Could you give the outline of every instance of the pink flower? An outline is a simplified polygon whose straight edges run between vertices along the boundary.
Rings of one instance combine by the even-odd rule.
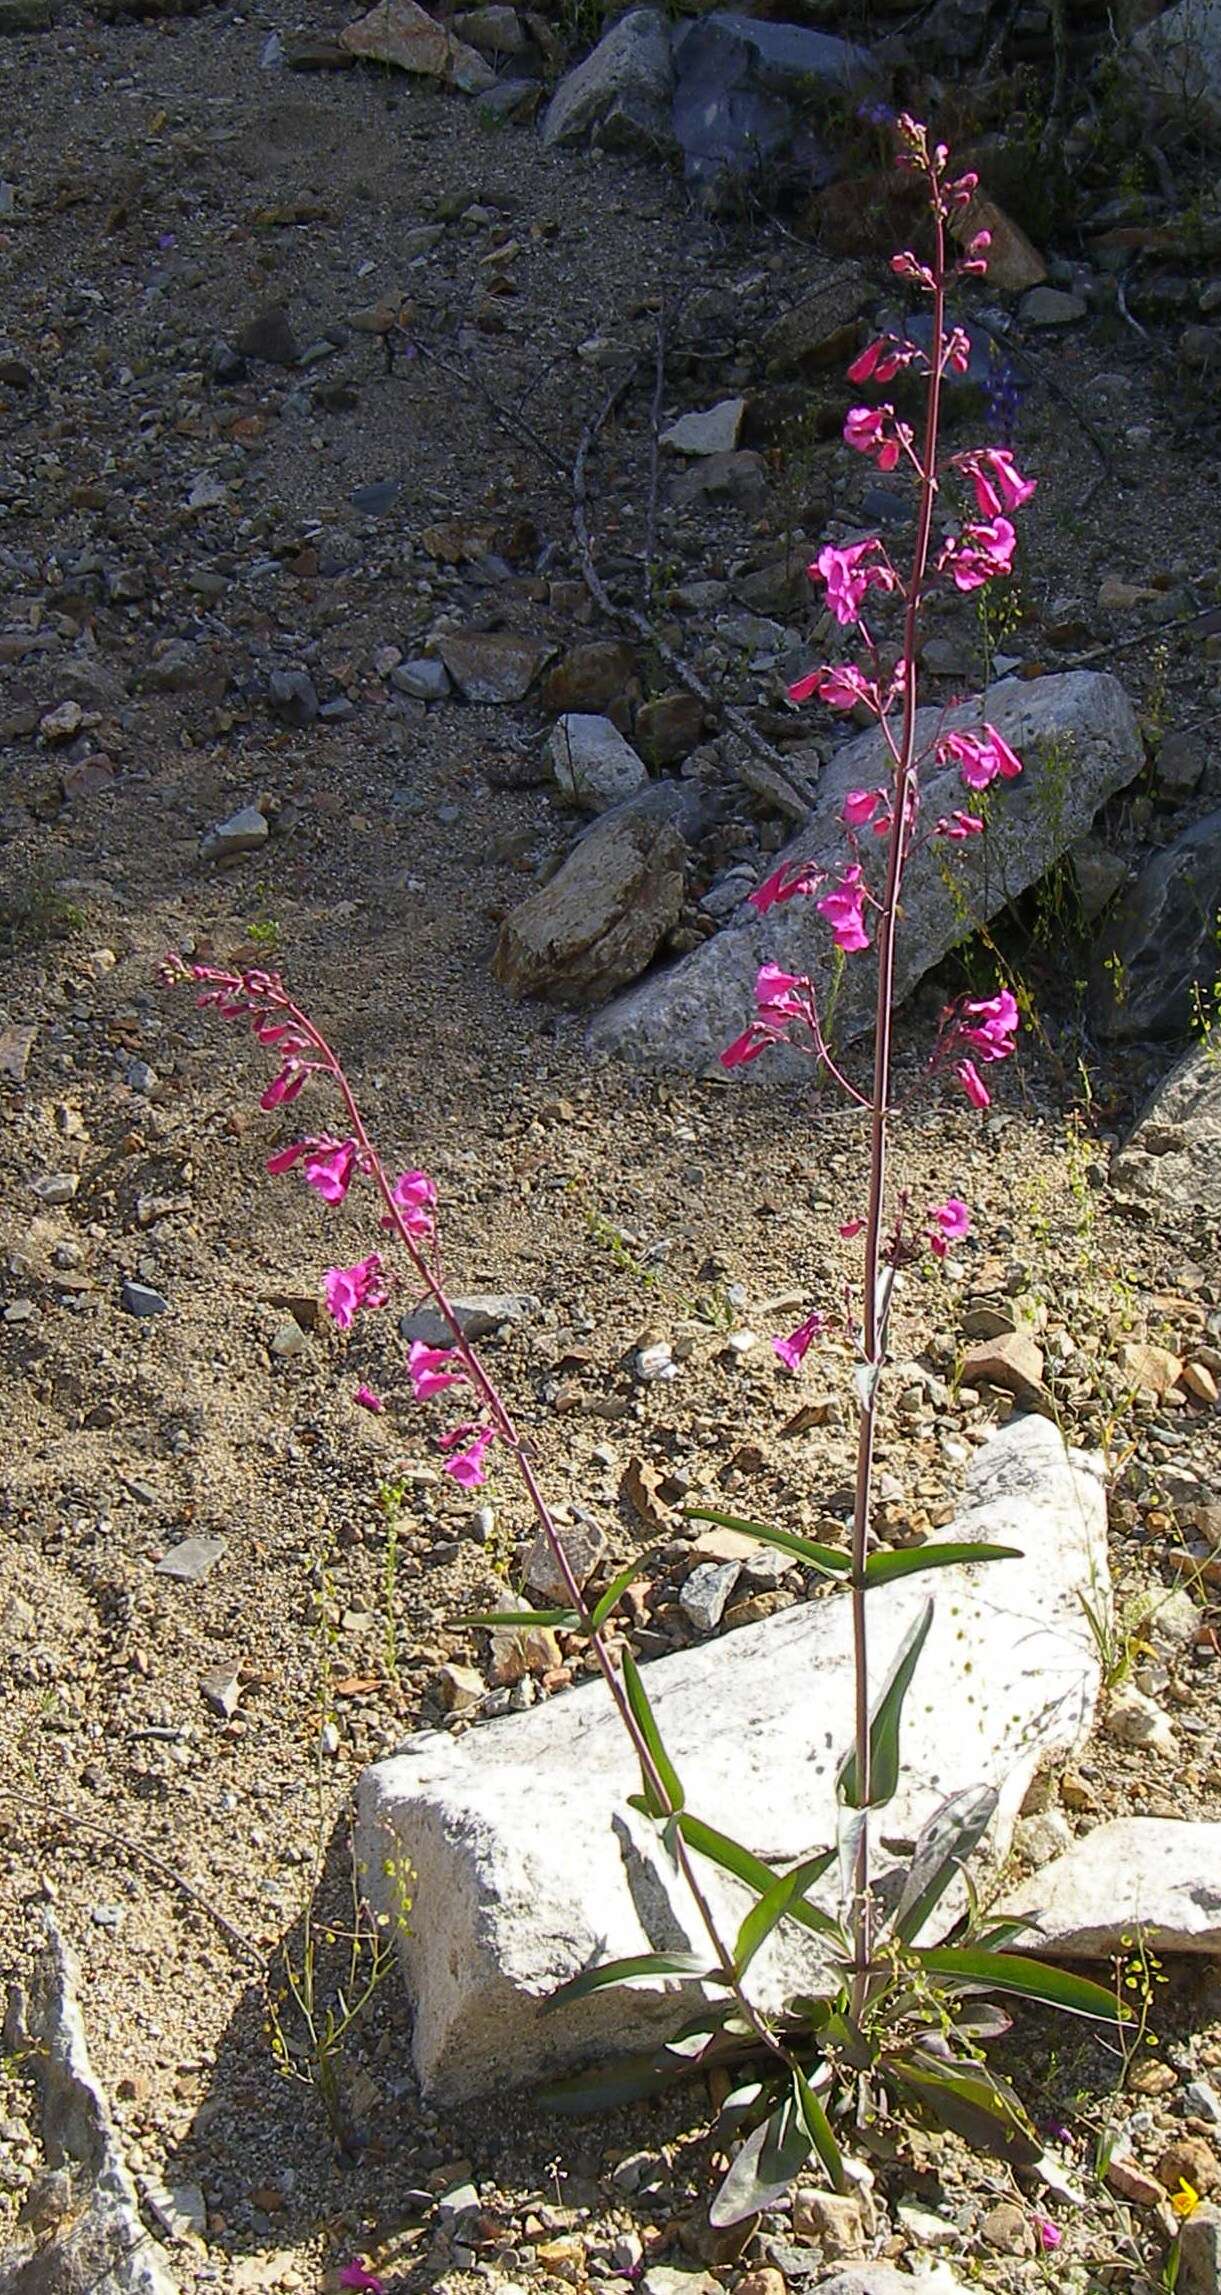
[[[967,1058],[955,1065],[954,1073],[971,1103],[978,1109],[983,1110],[990,1106],[990,1095],[983,1083],[973,1062]]]
[[[289,1058],[261,1096],[259,1104],[262,1109],[269,1112],[282,1104],[288,1104],[299,1094],[307,1079],[309,1069],[293,1058]]]
[[[878,687],[856,665],[846,663],[821,668],[809,673],[788,688],[788,698],[797,704],[816,694],[830,707],[847,711],[863,703],[876,714],[879,709]]]
[[[954,206],[967,206],[978,189],[979,177],[974,171],[966,171],[961,177],[946,186],[947,196]]]
[[[794,898],[812,893],[824,882],[824,873],[811,863],[789,863],[780,865],[747,899],[759,915],[765,915],[773,906],[782,905]]]
[[[466,1371],[452,1348],[431,1347],[420,1341],[415,1341],[409,1346],[407,1360],[415,1401],[421,1401],[446,1390],[466,1377]]]
[[[927,1217],[936,1224],[929,1236],[930,1247],[935,1256],[944,1259],[949,1244],[964,1240],[970,1229],[970,1209],[962,1199],[950,1197],[942,1204],[932,1207]]]
[[[345,1199],[357,1164],[357,1142],[349,1139],[338,1143],[319,1143],[303,1157],[302,1170],[308,1184],[326,1201],[337,1205]]]
[[[441,1438],[441,1447],[451,1451],[444,1468],[463,1488],[470,1488],[480,1485],[486,1478],[485,1457],[487,1450],[495,1438],[495,1430],[487,1425],[475,1427],[467,1423]],[[472,1437],[463,1450],[457,1450],[453,1447],[468,1436]]]
[[[960,1022],[956,1032],[957,1041],[970,1047],[977,1056],[990,1063],[1007,1057],[1013,1052],[1013,1039],[1019,1024],[1018,1006],[1011,991],[1003,989],[993,999],[966,1001],[961,1008],[962,1012],[973,1017],[970,1025]]]
[[[865,1221],[858,1216],[841,1223],[838,1230],[840,1237],[846,1240],[852,1240],[864,1230]]]
[[[921,264],[910,250],[905,250],[892,256],[890,267],[896,275],[922,287],[927,291],[933,292],[936,284],[932,273],[927,266]]]
[[[383,1412],[385,1408],[384,1401],[366,1384],[362,1382],[355,1391],[353,1399],[358,1406],[375,1415]]]
[[[1041,2245],[1045,2251],[1054,2251],[1062,2245],[1063,2233],[1049,2218],[1037,2217],[1036,2222]]]
[[[772,1339],[773,1351],[790,1371],[797,1372],[813,1340],[819,1336],[825,1327],[824,1317],[814,1310],[790,1336]]]
[[[934,825],[933,833],[954,841],[960,841],[984,832],[985,822],[978,817],[957,809],[951,815],[940,817]]]
[[[875,538],[839,549],[832,545],[824,547],[810,572],[826,583],[828,604],[842,626],[847,626],[858,621],[861,606],[870,588],[890,593],[898,588],[898,577],[888,563],[868,562],[870,554],[881,551],[882,544]]]
[[[762,966],[757,975],[755,991],[759,1019],[769,1023],[802,1017],[806,1007],[805,999],[797,991],[809,991],[809,982],[804,977],[791,975],[770,963]]]
[[[779,1031],[762,1025],[757,1021],[751,1023],[744,1032],[720,1053],[719,1064],[728,1071],[750,1063],[781,1038]]]
[[[342,2267],[338,2274],[338,2283],[343,2288],[357,2291],[357,2295],[385,2295],[384,2282],[358,2259]]]
[[[326,1270],[324,1285],[327,1306],[333,1319],[340,1328],[345,1330],[350,1327],[357,1312],[364,1308],[374,1309],[385,1304],[387,1293],[381,1282],[382,1262],[380,1254],[374,1251],[363,1261],[349,1268],[332,1267]]]
[[[970,338],[962,327],[956,326],[946,340],[943,354],[946,369],[960,375],[965,375],[969,368],[971,349]]]
[[[434,1183],[424,1172],[416,1170],[402,1174],[391,1191],[393,1200],[409,1234],[418,1239],[426,1239],[433,1234],[435,1223],[432,1210],[436,1203],[437,1193]],[[383,1227],[392,1228],[394,1223],[387,1215],[381,1222]]]
[[[964,784],[976,792],[986,789],[995,778],[1014,779],[1023,771],[1022,763],[1000,733],[992,726],[985,724],[980,733],[952,732],[943,735],[936,743],[934,753],[939,763],[958,762]]]
[[[1020,507],[1029,500],[1037,489],[1037,481],[1024,478],[1017,469],[1010,452],[1002,448],[985,448],[955,457],[955,466],[971,480],[981,517],[994,518]]]
[[[863,950],[870,945],[862,911],[866,895],[861,867],[857,866],[845,871],[837,888],[816,903],[818,911],[829,925],[838,948],[847,953]]]
[[[958,266],[960,274],[966,276],[984,276],[987,270],[987,253],[991,244],[992,234],[987,229],[977,232],[967,245],[965,253]]]
[[[872,820],[883,800],[883,791],[856,789],[847,792],[841,809],[840,818],[848,826],[863,826]]]
[[[972,591],[999,575],[1011,573],[1013,552],[1016,545],[1016,531],[1008,519],[998,516],[989,523],[969,523],[962,537],[947,540],[936,563],[936,570],[949,573],[957,588],[965,593]]]
[[[881,337],[870,343],[847,368],[847,379],[855,385],[871,380],[883,385],[912,362],[923,356],[916,345],[893,337]]]
[[[874,457],[882,473],[888,473],[896,467],[903,447],[911,437],[909,426],[894,423],[894,407],[886,404],[876,408],[858,407],[850,410],[845,421],[843,435],[846,443],[855,450]]]

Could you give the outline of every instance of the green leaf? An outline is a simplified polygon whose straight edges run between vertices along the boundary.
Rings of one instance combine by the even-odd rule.
[[[923,2115],[964,2138],[976,2148],[1016,2166],[1034,2166],[1043,2149],[1014,2090],[987,2067],[978,2063],[945,2061],[914,2049],[885,2060],[884,2070],[915,2103]]]
[[[706,1521],[767,1543],[805,1562],[811,1567],[831,1575],[845,1575],[850,1568],[850,1557],[845,1551],[821,1545],[775,1526],[761,1524],[718,1511],[704,1508],[687,1508],[683,1510],[687,1519]]]
[[[765,2092],[763,2081],[754,2080],[741,2085],[727,2096],[720,2108],[715,2125],[715,2137],[719,2146],[728,2135],[736,2132],[744,2120],[754,2112]]]
[[[986,1830],[997,1807],[998,1793],[991,1787],[966,1788],[943,1802],[923,1829],[916,1844],[889,1932],[906,1944],[916,1937]]]
[[[869,1807],[880,1807],[893,1798],[900,1776],[899,1740],[902,1705],[933,1621],[934,1607],[929,1601],[905,1635],[880,1694],[870,1722],[870,1768]],[[852,1809],[862,1808],[855,1750],[847,1754],[839,1772],[838,1789],[842,1800]]]
[[[566,2114],[581,2115],[637,2102],[662,2092],[690,2075],[691,2067],[679,2058],[666,2059],[660,2052],[652,2051],[605,2066],[600,2066],[546,2085],[537,2094],[542,2107]]]
[[[863,1583],[869,1588],[925,1572],[951,1566],[1022,1557],[1022,1550],[994,1544],[971,1542],[948,1542],[892,1551],[876,1552],[866,1560]]]
[[[756,1954],[772,1931],[805,1893],[826,1871],[834,1859],[835,1851],[830,1849],[802,1862],[775,1880],[744,1918],[740,1926],[734,1949],[735,1972],[740,1981]]]
[[[655,1787],[647,1773],[642,1772],[645,1801],[650,1815],[663,1818],[683,1808],[684,1796],[680,1780],[664,1748],[636,1661],[628,1649],[623,1653],[623,1679],[630,1709],[646,1745],[659,1781],[667,1798],[668,1806],[659,1802]]]
[[[664,2044],[664,2053],[671,2056],[694,2059],[700,2058],[723,2028],[732,2004],[727,2000],[718,2008],[711,2009],[709,2013],[694,2020]]]
[[[958,1978],[1060,2008],[1063,2012],[1116,2023],[1131,2015],[1131,2011],[1103,1987],[1091,1981],[1022,1955],[995,1952],[968,1945],[916,1949],[911,1957],[928,1974]]]
[[[794,2092],[797,2108],[812,2146],[822,2163],[834,2190],[841,2193],[847,2189],[847,2180],[841,2154],[824,2107],[800,2067],[793,2065]]]
[[[640,1954],[605,1963],[593,1969],[584,1971],[557,1988],[543,2004],[546,2012],[602,1989],[643,1979],[671,1976],[701,1976],[707,1968],[707,1957],[675,1952]]]
[[[650,1550],[628,1564],[616,1574],[597,1603],[592,1614],[592,1624],[595,1631],[603,1625],[626,1590],[642,1572],[655,1550]]]
[[[812,2142],[792,2095],[786,2095],[780,2104],[743,2143],[709,2208],[709,2221],[714,2229],[729,2228],[775,2204],[787,2191],[811,2154]]]
[[[453,1622],[459,1627],[492,1629],[506,1627],[579,1627],[581,1620],[571,1608],[528,1609],[481,1613],[461,1617]]]
[[[773,1887],[778,1877],[772,1866],[685,1809],[679,1814],[678,1825],[684,1841],[692,1848],[763,1896]],[[841,1924],[824,1912],[799,1898],[787,1908],[790,1917],[813,1933],[829,1937],[839,1945],[844,1942]]]

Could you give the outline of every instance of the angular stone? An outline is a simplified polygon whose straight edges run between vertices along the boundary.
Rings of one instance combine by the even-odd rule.
[[[1068,1853],[1007,1892],[997,1910],[1004,1916],[1026,1914],[1037,1919],[1042,1944],[1053,1954],[1075,1959],[1108,1958],[1137,1927],[1149,1948],[1157,1952],[1221,1952],[1221,1825],[1154,1818],[1122,1818],[1102,1824],[1080,1837]]]
[[[296,365],[300,356],[300,349],[283,306],[273,304],[255,314],[235,338],[235,348],[241,356],[288,368]]]
[[[215,861],[260,848],[269,840],[269,824],[265,814],[254,804],[241,809],[227,820],[206,832],[200,843],[200,858],[205,861]]]
[[[988,836],[956,851],[948,885],[937,852],[918,842],[906,873],[896,986],[901,1000],[951,948],[970,935],[973,916],[986,921],[1042,875],[1086,830],[1099,806],[1143,770],[1144,754],[1136,719],[1116,678],[1077,670],[1031,681],[1007,680],[988,691],[985,714],[1025,759],[1025,772],[1002,791],[992,812]],[[761,917],[742,908],[710,942],[612,1006],[592,1024],[590,1043],[648,1066],[720,1074],[719,1054],[745,1027],[754,1009],[754,984],[761,963],[811,977],[824,998],[832,980],[832,944],[812,902],[796,900]],[[814,861],[834,875],[846,861],[840,812],[847,790],[873,783],[886,771],[880,737],[871,731],[846,744],[824,770],[806,825],[776,862]],[[850,959],[839,983],[836,1027],[848,1041],[872,1025],[876,979],[872,957]],[[923,811],[930,820],[962,803],[959,775],[949,767],[929,773],[922,788]],[[739,1081],[807,1072],[805,1055],[780,1049],[735,1072]],[[921,711],[918,739],[931,740],[945,725],[978,726],[983,703],[948,712]],[[862,863],[876,883],[882,856],[866,850]]]
[[[965,1353],[962,1369],[962,1382],[972,1388],[982,1381],[1011,1393],[1019,1400],[1029,1404],[1047,1407],[1043,1386],[1044,1357],[1036,1342],[1026,1331],[1015,1330],[975,1343]]]
[[[1141,96],[1152,94],[1162,115],[1198,137],[1203,128],[1221,139],[1221,0],[1179,0],[1135,33],[1126,62]]]
[[[1109,904],[1127,880],[1128,871],[1125,862],[1098,838],[1088,834],[1074,846],[1070,854],[1078,898],[1084,922],[1093,922]]]
[[[438,640],[438,650],[446,668],[465,701],[487,705],[518,702],[524,698],[554,649],[546,642],[520,637],[512,633],[486,633],[470,631],[448,633]]]
[[[1190,1050],[1153,1093],[1111,1170],[1116,1185],[1181,1216],[1185,1210],[1200,1213],[1215,1223],[1221,1220],[1221,1064],[1213,1048],[1204,1043]]]
[[[843,348],[846,333],[870,309],[877,296],[876,283],[864,266],[848,261],[815,260],[813,280],[800,300],[768,327],[759,348],[769,371],[779,374],[812,372],[836,362]]]
[[[457,37],[483,53],[496,56],[517,55],[527,47],[527,38],[515,9],[493,0],[493,3],[456,15],[452,23]]]
[[[1024,325],[1037,328],[1058,328],[1078,322],[1087,316],[1087,305],[1081,297],[1046,285],[1041,285],[1032,289],[1024,298],[1018,315]]]
[[[1116,1742],[1162,1754],[1170,1754],[1176,1750],[1176,1737],[1170,1721],[1153,1700],[1131,1684],[1125,1684],[1114,1691],[1110,1700],[1105,1724],[1106,1734]]]
[[[587,1519],[559,1525],[565,1553],[579,1587],[583,1588],[598,1567],[606,1550],[606,1535],[595,1521]],[[544,1534],[539,1529],[527,1554],[524,1576],[527,1591],[544,1606],[561,1605],[569,1600],[567,1587]]]
[[[544,708],[558,715],[570,713],[604,715],[639,691],[638,666],[633,649],[622,640],[595,640],[575,646],[547,672],[541,695]]]
[[[225,1552],[227,1540],[217,1537],[191,1536],[172,1547],[155,1567],[157,1573],[187,1584],[201,1583]]]
[[[644,970],[681,914],[687,850],[674,828],[626,813],[613,813],[584,836],[556,874],[510,914],[502,928],[493,964],[494,975],[514,996],[541,995],[556,1003],[579,1006],[603,1000]]]
[[[580,140],[596,128],[601,142],[612,147],[672,148],[673,139],[670,118],[673,72],[669,26],[661,12],[643,7],[622,17],[582,62],[560,82],[543,118],[542,135],[545,146]]]
[[[729,453],[707,455],[695,461],[672,481],[671,494],[675,505],[684,508],[696,508],[706,503],[725,503],[749,517],[758,516],[766,505],[768,494],[767,472],[763,457],[753,450],[737,450]]]
[[[14,1024],[0,1030],[0,1077],[16,1085],[24,1083],[37,1032],[37,1024]]]
[[[1122,1343],[1118,1355],[1118,1365],[1124,1379],[1133,1386],[1150,1392],[1160,1400],[1177,1385],[1182,1375],[1183,1365],[1181,1359],[1169,1349],[1146,1342],[1129,1342]]]
[[[120,1286],[120,1302],[125,1312],[136,1318],[149,1318],[170,1312],[169,1302],[155,1287],[123,1276]]]
[[[485,59],[411,0],[378,0],[378,4],[339,34],[340,47],[359,58],[394,66],[413,74],[435,78],[469,93],[480,93],[494,85],[495,75]]]
[[[702,456],[733,451],[736,446],[745,408],[745,399],[738,397],[721,401],[707,410],[691,412],[681,417],[660,434],[659,444],[689,456]]]
[[[991,243],[988,250],[988,282],[990,289],[1004,293],[1023,293],[1047,281],[1047,267],[1044,259],[1020,227],[992,200],[978,191],[967,208],[952,221],[951,229],[961,245],[985,229],[991,234]]]
[[[415,2005],[413,2049],[429,2093],[453,2103],[592,2056],[645,2046],[675,2029],[700,1995],[688,1984],[599,1993],[548,2016],[540,2005],[560,1982],[605,1958],[697,1942],[695,1918],[649,1824],[627,1805],[638,1784],[631,1751],[600,1682],[481,1728],[471,1740],[424,1734],[361,1779],[358,1851],[369,1901],[389,1908],[386,1859],[410,1862],[415,1877],[413,1922],[399,1943]],[[1079,1595],[1107,1587],[1104,1491],[1092,1471],[1070,1462],[1056,1429],[1029,1417],[1004,1428],[972,1459],[963,1511],[946,1536],[1014,1544],[1023,1556],[988,1569],[985,1601],[957,1568],[937,1577],[935,1618],[904,1717],[903,1782],[886,1815],[886,1833],[912,1838],[948,1793],[986,1783],[999,1789],[993,1853],[1002,1858],[1033,1773],[1081,1743],[1092,1720],[1100,1670]],[[654,1662],[645,1675],[661,1733],[695,1808],[747,1845],[783,1864],[835,1838],[835,1769],[852,1731],[851,1619],[844,1598],[796,1606],[708,1645]],[[815,1979],[822,1965],[819,1942],[786,1922],[768,1942],[751,1972],[766,2005]],[[902,1581],[876,1609],[871,1668],[879,1681],[927,1597],[924,1581]],[[749,1900],[739,1884],[710,1866],[701,1872],[723,1923],[735,1927]],[[879,1849],[880,1888],[886,1894],[887,1853]],[[951,1895],[938,1918],[953,1920],[959,1908]]]
[[[540,1301],[535,1294],[472,1294],[456,1296],[451,1301],[464,1336],[474,1343],[494,1334],[508,1324],[520,1323],[539,1309]],[[424,1303],[400,1319],[401,1334],[409,1343],[417,1341],[429,1346],[447,1346],[452,1344],[452,1333],[436,1306]]]
[[[598,715],[568,714],[560,718],[548,742],[548,755],[556,783],[563,793],[587,811],[601,814],[648,783],[648,771],[641,758],[608,718]]]
[[[1179,2228],[1180,2270],[1177,2285],[1182,2295],[1218,2295],[1221,2290],[1221,2207],[1211,2201],[1195,2209]]]
[[[704,724],[704,707],[696,696],[686,691],[675,691],[643,704],[637,714],[634,731],[637,745],[650,765],[660,768],[682,762],[701,742]]]
[[[274,671],[270,676],[268,690],[272,711],[280,721],[298,729],[304,729],[314,722],[319,712],[318,696],[312,677],[304,670]]]
[[[428,702],[442,701],[451,691],[449,676],[442,661],[427,656],[397,666],[392,670],[390,681],[394,688],[412,698]]]
[[[1146,865],[1109,918],[1107,931],[1093,962],[1090,987],[1091,1015],[1100,1034],[1113,1041],[1187,1034],[1193,1020],[1193,986],[1213,983],[1217,965],[1216,920],[1221,904],[1221,809],[1199,819]]]
[[[791,182],[825,181],[832,165],[811,124],[812,117],[871,85],[877,74],[867,51],[832,35],[791,23],[763,21],[744,13],[714,11],[682,26],[675,39],[674,132],[683,154],[685,175],[715,201],[748,179],[763,180],[773,197]]]

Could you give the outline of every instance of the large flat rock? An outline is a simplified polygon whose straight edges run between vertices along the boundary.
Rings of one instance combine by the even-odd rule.
[[[1153,1093],[1111,1170],[1115,1185],[1143,1198],[1178,1220],[1189,1210],[1221,1224],[1221,1042],[1207,1041],[1189,1051]]]
[[[1006,679],[978,701],[951,712],[921,711],[920,740],[930,739],[944,726],[970,728],[986,715],[1025,761],[1024,775],[996,792],[987,836],[946,851],[918,844],[906,874],[896,982],[900,1001],[949,950],[1036,881],[1085,833],[1102,803],[1141,772],[1145,756],[1134,714],[1120,682],[1111,676],[1078,670],[1030,681]],[[833,974],[831,937],[811,900],[796,900],[760,918],[748,907],[702,948],[622,995],[590,1024],[590,1044],[651,1068],[707,1073],[754,1014],[754,978],[765,961],[812,978],[826,1000]],[[787,862],[815,860],[830,873],[851,859],[838,817],[846,791],[882,781],[884,752],[880,735],[872,729],[841,749],[824,775],[808,822],[777,859]],[[835,1012],[841,1042],[864,1032],[872,1023],[876,976],[872,959],[862,955],[844,966]],[[922,778],[922,820],[927,826],[965,800],[957,769],[945,768]],[[735,1081],[796,1070],[804,1055],[780,1049],[735,1072]],[[861,855],[876,887],[885,861],[880,841],[864,835]]]
[[[1221,1825],[1151,1818],[1124,1818],[1100,1825],[1008,1895],[1001,1910],[1037,1919],[1040,1936],[1056,1958],[1108,1958],[1137,1933],[1150,1951],[1218,1954],[1221,1950]]]
[[[413,1909],[399,1948],[415,2008],[414,2059],[426,2091],[448,2103],[522,2082],[582,2060],[660,2042],[689,2014],[701,1995],[693,1984],[600,1993],[545,2018],[540,2006],[559,1983],[602,1959],[664,1948],[703,1948],[694,1913],[646,1821],[625,1805],[639,1780],[603,1684],[593,1683],[457,1738],[428,1731],[364,1774],[359,1793],[358,1854],[370,1903],[394,1914],[385,1861],[413,1868]],[[1071,1462],[1055,1427],[1033,1416],[1008,1424],[974,1458],[961,1514],[945,1535],[1018,1545],[1023,1558],[896,1584],[871,1601],[871,1678],[878,1683],[930,1589],[937,1614],[904,1715],[904,1782],[880,1829],[889,1837],[912,1838],[943,1797],[968,1785],[993,1784],[1001,1794],[990,1849],[1002,1857],[1034,1771],[1075,1748],[1089,1730],[1098,1689],[1098,1662],[1078,1597],[1107,1591],[1104,1491],[1087,1462]],[[835,1593],[647,1667],[647,1686],[691,1809],[769,1859],[796,1860],[834,1839],[836,1768],[851,1735],[851,1637],[848,1598]],[[819,1942],[784,1923],[754,1965],[759,1998],[772,2005],[818,1971]],[[731,1935],[749,1900],[737,1885],[709,1867],[702,1875]]]

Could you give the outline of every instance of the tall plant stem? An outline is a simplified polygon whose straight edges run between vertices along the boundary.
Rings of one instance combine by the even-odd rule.
[[[909,835],[909,802],[916,746],[918,686],[915,652],[920,608],[929,555],[935,499],[945,315],[945,232],[940,190],[933,179],[935,235],[933,329],[916,538],[908,589],[904,633],[902,730],[894,771],[888,865],[876,939],[878,964],[873,1085],[870,1102],[869,1190],[865,1225],[862,1345],[865,1376],[860,1401],[852,1535],[851,1596],[855,1680],[855,1758],[860,1826],[855,1850],[851,1915],[854,2014],[860,2015],[867,1995],[873,1936],[870,1872],[869,1808],[871,1797],[870,1711],[865,1573],[870,1523],[877,1407],[885,1350],[889,1298],[883,1298],[881,1249],[887,1190],[895,955],[900,895]]]

